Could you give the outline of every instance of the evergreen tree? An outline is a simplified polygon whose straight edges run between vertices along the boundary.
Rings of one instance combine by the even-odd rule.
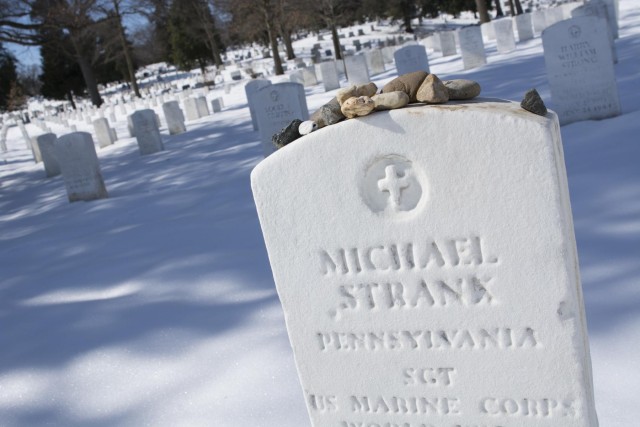
[[[12,85],[17,79],[16,63],[17,62],[14,56],[0,44],[0,111],[6,110]]]
[[[202,67],[206,60],[211,59],[211,51],[205,41],[206,37],[193,23],[198,20],[192,8],[185,8],[181,1],[173,1],[169,11],[169,37],[171,49],[171,62],[180,68],[186,70],[192,69],[197,63]]]
[[[78,64],[65,53],[72,49],[68,36],[61,31],[49,30],[44,30],[43,35],[47,38],[47,43],[43,44],[40,51],[42,60],[42,73],[40,77],[42,83],[41,94],[47,98],[60,100],[66,99],[73,103],[73,94],[80,94],[84,92],[86,88],[81,69]]]

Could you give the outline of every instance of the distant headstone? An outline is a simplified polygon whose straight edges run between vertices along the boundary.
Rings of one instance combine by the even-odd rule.
[[[395,47],[388,46],[381,48],[381,50],[382,54],[385,64],[389,64],[394,63],[394,57]]]
[[[398,109],[336,124],[306,136],[257,165],[251,174],[252,188],[269,258],[312,425],[350,427],[467,427],[528,426],[597,427],[587,332],[561,138],[555,113],[543,117],[523,112],[518,103],[502,102],[465,103],[462,120],[458,104]]]
[[[382,53],[380,49],[374,49],[365,52],[365,57],[367,61],[367,65],[372,75],[376,75],[385,72],[384,58]]]
[[[345,63],[348,80],[350,85],[357,84],[362,84],[370,82],[370,78],[369,73],[366,62],[366,58],[362,55],[355,56],[349,56],[345,58]]]
[[[581,120],[600,119],[619,115],[621,111],[607,26],[603,19],[587,16],[562,21],[547,28],[542,35],[545,61],[553,105],[560,119],[561,125]]]
[[[554,7],[551,7],[545,10],[545,16],[546,26],[548,27],[560,21],[564,20],[564,12],[562,8],[558,6]]]
[[[532,17],[530,13],[523,13],[525,14],[516,15],[513,19],[515,23],[518,36],[518,40],[521,42],[532,39],[534,36],[532,21]]]
[[[150,109],[137,111],[131,115],[140,154],[143,155],[152,154],[164,150],[163,141],[156,123],[155,112]]]
[[[365,34],[363,30],[364,29],[358,29],[358,36],[364,36]]]
[[[617,52],[611,22],[609,19],[609,12],[605,3],[600,1],[592,1],[573,9],[571,13],[573,17],[590,16],[596,17],[602,19],[607,23],[609,42],[611,49],[614,63],[617,63]]]
[[[130,137],[135,137],[135,131],[131,115],[127,116],[127,126],[128,132]]]
[[[497,49],[498,53],[508,53],[514,51],[516,48],[515,38],[514,33],[512,20],[509,18],[501,18],[503,19],[494,20],[493,24],[495,32]]]
[[[168,130],[170,135],[180,134],[186,131],[186,127],[184,122],[185,118],[183,113],[177,101],[164,102],[162,106],[164,115]]]
[[[454,33],[453,31],[442,31],[437,33],[440,43],[441,52],[443,57],[454,55],[457,53],[456,48],[456,43]]]
[[[264,87],[272,84],[271,81],[263,79],[256,79],[251,81],[244,86],[246,96],[250,112],[252,122],[253,130],[258,130],[258,124],[254,106],[251,101],[251,95],[259,90]]]
[[[95,147],[91,134],[84,132],[74,132],[60,137],[55,144],[55,156],[58,162],[65,185],[69,202],[94,200],[109,197],[104,183]]]
[[[423,45],[409,45],[395,50],[394,57],[398,75],[401,75],[417,71],[424,71],[429,72],[429,66],[426,49]]]
[[[190,97],[183,99],[183,104],[185,111],[187,121],[191,121],[196,120],[200,118],[197,102],[194,98]]]
[[[60,167],[55,154],[55,146],[57,139],[56,135],[52,133],[48,133],[37,136],[36,141],[41,154],[46,176],[49,177],[60,175]]]
[[[251,94],[251,101],[254,105],[263,151],[265,157],[269,156],[275,149],[271,141],[273,135],[291,123],[294,119],[307,120],[309,116],[304,89],[302,85],[295,83],[281,83],[267,86],[266,86]]]
[[[320,69],[322,80],[324,87],[325,91],[329,91],[341,88],[340,87],[340,83],[335,61],[329,61],[320,63]]]
[[[3,125],[0,131],[0,148],[3,152],[7,152],[8,150],[6,143],[6,139],[8,131],[8,127],[5,123],[5,125]]]
[[[35,136],[30,138],[31,152],[32,150],[33,157],[35,162],[37,163],[42,162],[42,158],[41,154],[40,149],[37,143],[37,139]]]
[[[207,104],[207,100],[204,96],[200,96],[196,98],[195,97],[196,102],[196,106],[199,118],[200,117],[205,117],[210,115],[209,109]]]
[[[617,0],[592,0],[585,3],[585,6],[589,5],[593,3],[597,3],[605,5],[607,12],[606,16],[607,16],[611,31],[614,39],[619,38],[619,27],[618,23]]]
[[[481,23],[481,29],[483,37],[488,41],[496,40],[495,39],[495,33],[492,22]]]
[[[536,10],[532,12],[532,22],[534,33],[539,34],[546,28],[546,14],[544,10]]]
[[[465,70],[479,67],[487,63],[486,54],[483,41],[481,28],[478,26],[470,26],[459,29],[459,40],[460,50]]]
[[[214,98],[211,102],[212,112],[214,113],[221,112],[222,108],[222,99],[220,98]]]
[[[115,141],[112,137],[111,129],[108,122],[106,118],[99,118],[93,121],[93,125],[97,140],[100,148],[103,148],[113,144]]]
[[[303,85],[306,87],[314,86],[318,84],[317,77],[315,73],[315,67],[311,66],[301,68],[300,71],[302,74],[303,81]]]

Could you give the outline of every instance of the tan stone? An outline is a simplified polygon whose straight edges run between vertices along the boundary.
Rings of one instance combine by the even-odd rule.
[[[447,88],[437,76],[433,74],[429,74],[421,85],[416,95],[417,100],[420,102],[430,103],[434,104],[447,102],[449,99],[449,94]]]
[[[348,118],[352,118],[367,115],[373,111],[375,106],[375,102],[371,98],[367,96],[362,96],[358,97],[352,97],[346,100],[342,105],[341,110],[344,115]]]
[[[341,105],[348,99],[352,97],[356,97],[365,96],[370,97],[376,94],[378,87],[373,83],[371,82],[366,84],[360,85],[353,85],[347,88],[340,89],[336,94],[336,98]]]
[[[392,80],[385,85],[382,90],[382,93],[401,91],[409,95],[409,102],[417,102],[416,95],[420,86],[429,73],[422,71],[415,71],[417,72],[408,73],[400,76]]]
[[[409,95],[402,91],[394,91],[376,95],[371,98],[375,104],[375,110],[385,110],[401,108],[405,106],[409,103]]]

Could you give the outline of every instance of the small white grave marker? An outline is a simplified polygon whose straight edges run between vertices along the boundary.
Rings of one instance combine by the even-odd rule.
[[[530,426],[597,427],[591,370],[568,189],[557,118],[552,111],[545,118],[524,112],[516,102],[476,102],[405,108],[349,120],[306,136],[261,162],[252,173],[252,189],[312,425],[322,427],[383,426],[440,427],[475,426]]]
[[[457,53],[456,46],[454,31],[442,31],[437,33],[439,38],[442,55],[444,57],[454,55]]]
[[[357,55],[355,56],[349,56],[345,57],[344,61],[349,84],[352,85],[365,84],[370,82],[370,78],[369,73],[366,62],[366,58],[362,55]]]
[[[100,148],[103,148],[113,144],[115,141],[108,122],[106,118],[97,118],[93,123],[94,129]]]
[[[325,91],[329,91],[341,88],[340,87],[340,83],[335,61],[328,61],[320,63],[320,70],[321,76]]]
[[[57,141],[56,135],[52,133],[48,133],[37,136],[36,141],[41,154],[46,176],[49,177],[60,175],[60,167],[55,154],[55,145]]]
[[[508,53],[516,49],[516,46],[512,20],[508,18],[501,18],[503,19],[494,20],[493,24],[496,36],[496,40],[497,50],[500,53]]]
[[[177,101],[169,101],[162,104],[163,112],[167,125],[170,135],[180,134],[186,131],[184,120],[185,120],[184,115]]]
[[[91,134],[84,132],[75,132],[60,137],[55,144],[55,156],[58,161],[70,202],[94,200],[109,197],[103,180],[95,147]]]

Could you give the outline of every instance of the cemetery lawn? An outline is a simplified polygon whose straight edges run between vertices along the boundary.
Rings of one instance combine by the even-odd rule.
[[[208,97],[224,97],[224,111],[186,124],[189,132],[169,137],[166,126],[161,129],[166,151],[140,157],[135,139],[128,137],[126,121],[117,121],[118,143],[97,151],[110,198],[91,202],[68,203],[61,176],[45,179],[42,163],[35,166],[16,126],[8,130],[9,153],[0,153],[0,427],[29,426],[258,426],[297,427],[309,425],[307,414],[250,189],[249,172],[263,158],[258,132],[253,132],[242,83],[226,94],[219,88]],[[602,427],[632,427],[640,424],[640,362],[640,99],[637,92],[640,85],[640,12],[634,0],[620,0],[620,37],[616,42],[619,60],[615,67],[623,114],[607,120],[578,122],[561,127],[589,330],[597,412]],[[495,42],[488,42],[488,65],[464,72],[460,55],[445,57],[429,52],[430,70],[443,79],[466,78],[481,82],[484,97],[520,101],[525,92],[534,86],[552,110],[540,37],[518,44],[516,52],[497,54]],[[322,83],[306,90],[310,113],[329,100],[336,92],[324,93]],[[372,77],[380,87],[395,76],[395,69]],[[310,37],[293,45],[308,52],[316,37]],[[64,127],[51,124],[54,133],[63,134]],[[75,122],[79,130],[91,130],[84,122]],[[26,126],[31,134],[37,133],[34,125]]]

